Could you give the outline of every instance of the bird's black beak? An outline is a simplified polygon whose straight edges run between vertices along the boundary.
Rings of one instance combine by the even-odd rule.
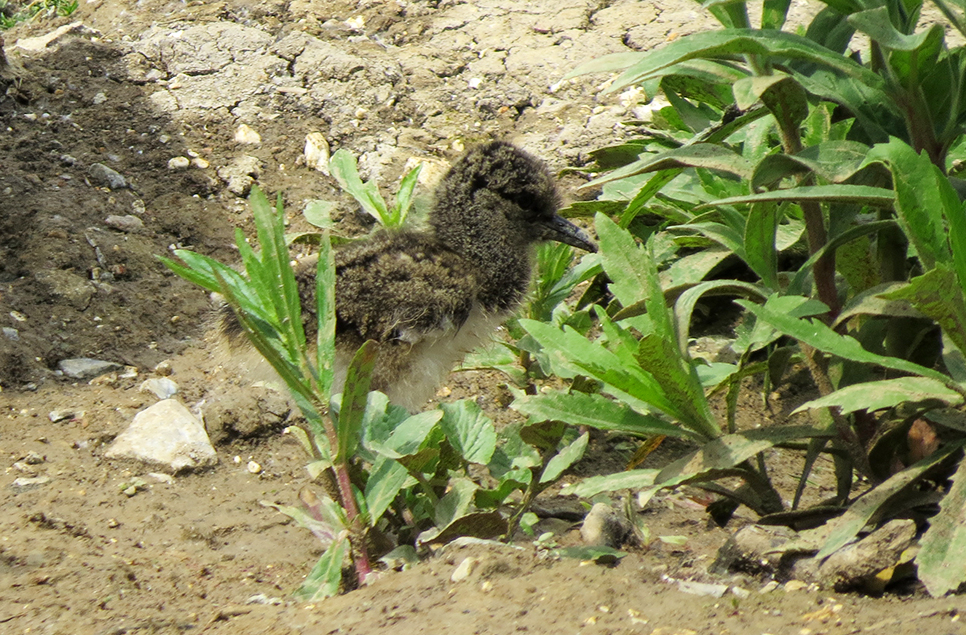
[[[585,232],[571,222],[556,214],[550,220],[541,222],[543,233],[541,237],[544,240],[551,240],[563,243],[586,251],[592,253],[596,253],[598,249],[596,245]]]

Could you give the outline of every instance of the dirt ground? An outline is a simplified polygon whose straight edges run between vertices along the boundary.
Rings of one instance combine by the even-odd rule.
[[[321,552],[313,536],[261,502],[292,504],[307,480],[298,443],[280,432],[292,416],[276,400],[253,390],[205,346],[203,322],[210,303],[205,294],[167,272],[155,258],[181,246],[233,262],[233,228],[252,229],[244,193],[251,182],[285,197],[294,231],[307,228],[297,215],[309,199],[341,200],[341,231],[355,233],[367,225],[327,177],[304,163],[305,136],[319,131],[332,147],[352,150],[366,175],[393,184],[413,157],[441,166],[479,139],[510,138],[559,168],[584,164],[588,151],[621,139],[635,95],[599,96],[602,77],[560,81],[576,64],[606,53],[647,48],[714,24],[697,5],[684,0],[630,1],[551,0],[425,1],[229,0],[225,2],[85,0],[70,17],[42,17],[2,33],[13,68],[0,95],[0,400],[0,632],[99,635],[131,633],[376,633],[387,629],[423,633],[859,633],[961,633],[962,598],[929,599],[914,589],[876,599],[812,589],[762,591],[766,581],[749,577],[714,578],[706,572],[718,549],[745,518],[722,530],[711,525],[701,504],[679,493],[657,498],[644,516],[652,536],[685,536],[685,542],[656,540],[610,567],[556,559],[524,539],[514,546],[450,546],[407,571],[386,573],[372,586],[314,605],[292,603],[290,596]],[[135,464],[107,461],[103,448],[157,397],[138,388],[162,361],[179,387],[178,399],[203,411],[221,460],[215,469],[170,479]],[[491,417],[506,418],[499,375],[475,372],[453,375],[450,398],[477,397]],[[90,383],[66,378],[57,364],[80,356],[129,366]],[[577,475],[619,469],[629,451],[599,438]],[[739,590],[718,598],[681,592],[679,580],[726,584]],[[573,523],[545,521],[561,545],[579,541]],[[752,393],[741,405],[745,421],[772,420]],[[468,579],[452,582],[455,568],[470,555],[480,560]],[[66,32],[45,45],[34,39],[64,26]],[[235,140],[242,123],[261,137]],[[795,16],[815,10],[798,2]]]

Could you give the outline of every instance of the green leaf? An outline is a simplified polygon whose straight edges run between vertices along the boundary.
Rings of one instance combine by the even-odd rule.
[[[813,172],[821,178],[832,183],[841,183],[853,176],[862,168],[869,147],[859,142],[834,140],[807,147],[797,154],[791,155],[781,153],[768,155],[756,166],[751,181],[752,190],[756,191],[779,182],[783,179],[809,172]]]
[[[857,185],[834,184],[822,186],[805,186],[721,199],[697,206],[694,210],[700,210],[712,207],[747,203],[770,202],[796,202],[805,201],[850,203],[888,208],[892,207],[896,196],[890,189]]]
[[[808,39],[791,33],[745,29],[729,29],[721,31],[709,31],[688,35],[647,53],[636,63],[630,66],[605,92],[615,92],[627,86],[666,74],[669,67],[684,61],[700,58],[717,58],[738,55],[759,55],[775,60],[796,60],[816,64],[871,85],[881,85],[882,81],[877,74],[845,56],[838,54]]]
[[[358,173],[356,160],[348,150],[341,148],[331,156],[329,164],[330,172],[343,190],[351,195],[362,207],[369,214],[384,226],[390,225],[389,211],[376,186],[373,182],[363,183]]]
[[[953,483],[948,493],[943,497],[938,514],[930,519],[929,525],[920,542],[920,550],[916,558],[918,578],[922,581],[931,596],[939,597],[958,588],[966,579],[966,560],[961,555],[966,552],[966,461],[961,461],[955,475],[952,478]]]
[[[761,27],[763,30],[770,29],[780,30],[785,22],[790,5],[790,0],[764,0],[762,8]]]
[[[332,229],[331,212],[336,206],[335,202],[320,200],[309,200],[306,204],[303,214],[307,222],[322,229]]]
[[[415,454],[420,451],[432,431],[443,416],[443,410],[436,409],[410,416],[393,426],[388,437],[383,440],[369,439],[367,443],[371,450],[387,457],[396,459]]]
[[[854,338],[836,333],[818,319],[801,320],[794,317],[776,312],[767,305],[759,306],[738,299],[738,303],[775,328],[782,332],[826,353],[857,362],[875,364],[891,369],[932,378],[948,386],[951,382],[945,375],[931,369],[897,358],[879,355],[866,350]]]
[[[598,214],[596,225],[602,264],[612,281],[609,289],[625,308],[645,299],[648,286],[645,278],[648,259],[646,253],[639,247],[631,234],[606,217]]]
[[[778,271],[778,254],[776,246],[776,236],[781,215],[779,205],[772,203],[759,203],[751,206],[745,227],[743,251],[745,261],[752,270],[761,278],[764,285],[775,291],[779,290]]]
[[[566,484],[561,491],[562,495],[572,495],[582,498],[591,498],[601,493],[622,490],[637,490],[652,487],[655,483],[660,470],[656,469],[638,469],[608,475],[589,477],[575,484]]]
[[[404,486],[409,478],[409,474],[406,468],[396,461],[385,457],[380,457],[372,467],[366,483],[365,494],[365,499],[369,512],[369,524],[374,527],[392,502]]]
[[[562,80],[567,80],[581,75],[604,72],[612,72],[624,69],[638,62],[646,54],[637,52],[625,52],[601,56],[586,62],[564,76]]]
[[[451,479],[449,492],[440,499],[434,511],[434,520],[437,531],[421,534],[416,543],[425,543],[439,535],[440,531],[468,513],[472,504],[474,495],[479,486],[468,479],[463,478]]]
[[[455,403],[444,403],[439,405],[444,414],[439,423],[450,443],[463,459],[470,463],[487,464],[492,456],[496,445],[496,432],[492,421],[484,415],[475,401],[462,400]]]
[[[909,488],[914,487],[927,472],[963,447],[964,441],[960,440],[945,447],[894,475],[865,494],[859,499],[840,517],[830,522],[831,532],[825,543],[816,556],[819,560],[824,559],[845,545],[861,531],[866,525],[876,522],[885,506]]]
[[[810,401],[798,407],[792,414],[815,408],[834,407],[840,408],[842,414],[863,410],[873,411],[885,408],[891,408],[903,403],[910,402],[914,403],[935,400],[954,406],[963,402],[963,395],[950,389],[940,382],[926,377],[904,377],[895,379],[867,382],[849,386],[836,391],[824,397]]]
[[[772,447],[776,444],[804,438],[827,436],[829,432],[808,426],[783,425],[749,430],[733,434],[723,435],[706,443],[696,451],[670,464],[661,470],[655,480],[655,484],[678,483],[714,471],[733,467]]]
[[[641,155],[640,159],[632,163],[591,181],[581,186],[583,188],[595,187],[602,184],[640,174],[689,167],[697,167],[717,170],[736,175],[740,178],[751,178],[752,166],[740,155],[724,146],[710,143],[695,143],[677,148],[653,154],[649,153]]]
[[[548,483],[556,481],[564,471],[582,458],[589,442],[589,433],[585,433],[563,448],[549,460],[540,477],[539,483]]]
[[[510,407],[535,419],[559,420],[577,426],[589,426],[602,430],[613,431],[647,437],[658,435],[677,437],[690,437],[689,431],[651,415],[638,413],[629,406],[606,398],[601,395],[576,392],[568,393],[553,392],[517,398]]]
[[[599,564],[611,564],[626,556],[627,554],[610,547],[602,546],[583,546],[565,547],[554,550],[555,554],[561,557],[579,559],[585,561],[593,561]]]
[[[418,181],[419,175],[423,167],[423,163],[419,163],[416,167],[409,171],[402,179],[396,195],[396,204],[394,210],[395,217],[394,222],[396,227],[401,226],[404,224],[413,201],[413,194]]]
[[[868,35],[878,44],[889,49],[900,51],[914,51],[926,44],[929,40],[942,37],[943,29],[939,24],[934,24],[927,29],[913,35],[905,35],[894,27],[890,16],[888,7],[883,6],[876,8],[851,14],[848,18],[849,23],[859,31]]]
[[[348,369],[338,417],[335,423],[338,447],[333,449],[333,462],[348,461],[354,454],[360,442],[362,425],[366,408],[372,371],[378,351],[377,343],[368,340],[356,353]]]
[[[780,73],[769,75],[748,77],[735,82],[733,89],[737,106],[744,111],[760,100],[780,122],[786,122],[792,126],[798,126],[808,114],[808,108],[805,91],[797,80],[791,76]]]
[[[926,153],[918,154],[905,143],[892,138],[889,143],[876,145],[869,153],[868,162],[884,161],[892,172],[896,201],[895,206],[898,222],[914,248],[925,269],[931,269],[938,262],[948,262],[950,258],[943,217],[963,213],[963,206],[949,181],[929,159]]]
[[[961,351],[966,351],[966,300],[962,283],[950,268],[948,264],[942,263],[926,273],[910,280],[908,284],[888,293],[880,294],[885,300],[906,300],[918,311],[937,322],[942,329]]]
[[[341,584],[342,576],[342,567],[351,547],[347,537],[330,545],[319,559],[299,589],[295,592],[294,597],[298,600],[304,602],[313,602],[337,595]]]

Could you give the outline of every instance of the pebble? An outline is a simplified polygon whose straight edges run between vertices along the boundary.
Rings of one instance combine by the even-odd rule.
[[[26,464],[31,465],[38,465],[43,463],[46,461],[46,457],[34,451],[29,451],[23,460]]]
[[[77,418],[83,415],[83,411],[76,411],[72,409],[59,409],[51,411],[48,415],[49,420],[54,423]]]
[[[175,483],[175,479],[172,475],[161,473],[155,472],[151,472],[146,475],[162,483],[169,485]]]
[[[2,332],[5,337],[13,341],[19,341],[19,331],[16,329],[8,327],[3,327]]]
[[[143,215],[146,211],[146,207],[144,203],[141,199],[136,199],[131,203],[132,211],[136,214]]]
[[[139,387],[139,392],[148,392],[152,393],[162,400],[170,398],[177,394],[179,389],[177,384],[172,380],[166,377],[156,377],[145,380]]]
[[[20,491],[26,491],[37,488],[50,482],[52,478],[45,476],[40,476],[38,477],[19,477],[12,482],[11,487],[12,489]]]
[[[104,92],[99,92],[95,94],[92,100],[92,105],[98,105],[102,104],[106,102],[108,98]]]
[[[88,358],[71,358],[62,360],[58,364],[58,368],[67,376],[74,379],[88,379],[113,371],[121,369],[122,366],[113,362]]]
[[[124,176],[112,169],[100,163],[93,163],[88,170],[88,175],[93,183],[100,186],[106,186],[113,190],[128,188],[128,184]]]
[[[262,162],[254,156],[245,155],[235,159],[228,165],[218,169],[217,174],[227,185],[229,191],[241,197],[247,196],[255,179],[261,174]]]
[[[259,133],[246,124],[240,124],[236,130],[234,137],[234,140],[239,143],[249,145],[259,145],[262,141]]]
[[[679,580],[678,585],[679,590],[685,593],[702,596],[707,596],[716,598],[720,598],[728,591],[728,585],[720,584],[711,584],[691,581]]]
[[[181,156],[177,156],[170,159],[167,164],[168,169],[172,171],[182,170],[187,169],[190,165],[190,161],[187,157]]]
[[[197,157],[191,159],[191,165],[196,168],[201,169],[207,169],[210,165],[209,161],[203,158]]]
[[[244,604],[280,605],[283,604],[283,599],[276,597],[270,597],[262,593],[249,597]]]
[[[304,156],[307,167],[321,172],[327,176],[331,175],[330,174],[328,165],[330,156],[330,149],[328,143],[321,132],[312,132],[307,135],[305,139]]]
[[[480,561],[480,559],[471,556],[464,559],[457,567],[451,575],[451,582],[459,582],[467,578],[472,572]]]
[[[258,474],[262,472],[262,468],[257,462],[253,461],[249,461],[247,464],[247,469],[249,473],[254,474]]]
[[[169,376],[173,373],[173,369],[169,360],[164,360],[156,365],[153,370],[156,375],[163,377]]]
[[[110,227],[117,230],[129,233],[135,233],[144,230],[144,223],[139,217],[132,215],[109,215],[105,220],[105,224]]]

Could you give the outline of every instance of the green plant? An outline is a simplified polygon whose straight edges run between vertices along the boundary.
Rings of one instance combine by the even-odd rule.
[[[359,176],[356,161],[348,150],[340,149],[333,154],[329,162],[329,170],[343,191],[351,195],[365,211],[383,226],[391,228],[401,227],[405,222],[413,202],[413,196],[420,172],[422,168],[421,164],[409,171],[401,180],[393,205],[388,205],[380,193],[378,187],[374,181],[363,182]]]
[[[782,32],[788,3],[763,2],[761,29],[752,29],[744,2],[706,3],[725,28],[687,36],[649,53],[613,55],[588,63],[573,73],[623,71],[607,88],[611,92],[638,85],[650,99],[662,92],[667,102],[649,122],[638,122],[639,138],[595,152],[596,170],[608,172],[587,185],[604,187],[599,201],[574,206],[574,213],[605,212],[626,232],[621,246],[603,237],[614,229],[599,217],[602,259],[616,303],[599,314],[602,334],[592,343],[533,324],[527,328],[551,353],[555,371],[570,377],[589,376],[624,409],[663,414],[713,449],[712,422],[700,413],[705,389],[729,390],[728,434],[734,434],[730,415],[738,379],[755,372],[777,382],[785,365],[800,354],[823,397],[807,405],[819,427],[798,434],[811,437],[793,506],[797,508],[810,468],[821,451],[834,457],[838,486],[834,503],[848,507],[820,555],[828,555],[865,526],[921,502],[912,491],[932,479],[942,489],[962,446],[964,274],[961,167],[966,127],[966,47],[947,48],[941,24],[916,32],[921,1],[830,0],[802,34]],[[717,450],[704,453],[718,471],[699,474],[696,460],[679,473],[640,470],[586,481],[572,490],[585,495],[622,486],[651,487],[708,479],[705,488],[723,490],[717,480],[743,470],[744,488],[722,493],[738,501],[751,490],[760,496],[749,505],[760,513],[781,507],[780,499],[759,499],[771,489],[763,457],[744,464]],[[745,314],[732,347],[740,357],[738,364],[700,366],[685,351],[692,309],[704,296],[721,293],[744,297]],[[941,594],[966,580],[966,570],[953,558],[949,542],[962,540],[962,494],[955,481],[923,539],[919,573],[932,594]],[[906,469],[895,471],[909,428],[924,417],[943,430],[937,449]],[[934,2],[953,27],[964,33],[966,4]],[[738,261],[754,281],[705,279]],[[853,470],[878,486],[853,502]],[[632,257],[631,235],[648,239],[650,263]],[[587,412],[576,403],[561,408],[557,416],[568,421],[580,420]],[[673,328],[668,328],[663,299],[634,297],[635,288],[673,302]],[[869,49],[846,55],[856,33],[868,38]],[[678,350],[662,349],[647,340],[678,341]],[[638,375],[648,371],[656,384],[645,391]],[[942,357],[948,375],[933,370]]]
[[[326,550],[296,595],[307,600],[333,595],[342,585],[343,562],[349,559],[357,576],[348,585],[364,584],[373,573],[371,552],[407,553],[425,544],[443,542],[464,534],[485,537],[511,536],[534,496],[554,482],[584,452],[588,437],[562,425],[533,422],[512,426],[499,433],[474,402],[460,401],[414,415],[389,403],[385,395],[368,390],[376,350],[373,342],[364,343],[349,365],[341,395],[333,394],[335,343],[335,262],[327,231],[321,236],[316,280],[317,341],[307,343],[303,327],[301,300],[287,251],[281,196],[274,209],[258,188],[253,188],[250,200],[256,224],[259,252],[251,247],[240,230],[235,235],[246,275],[207,257],[184,249],[174,251],[183,264],[164,258],[163,262],[178,274],[203,288],[223,294],[256,349],[267,359],[288,388],[306,419],[307,428],[289,427],[311,458],[306,470],[325,490],[324,497],[303,490],[299,507],[275,506],[309,529],[321,540]],[[486,479],[471,479],[471,471],[485,470]],[[515,492],[522,492],[518,503],[510,502]]]
[[[78,8],[78,0],[36,0],[23,6],[17,6],[7,0],[1,0],[0,5],[0,29],[9,29],[21,22],[30,21],[41,15],[49,19],[56,16],[65,17],[72,15]]]

